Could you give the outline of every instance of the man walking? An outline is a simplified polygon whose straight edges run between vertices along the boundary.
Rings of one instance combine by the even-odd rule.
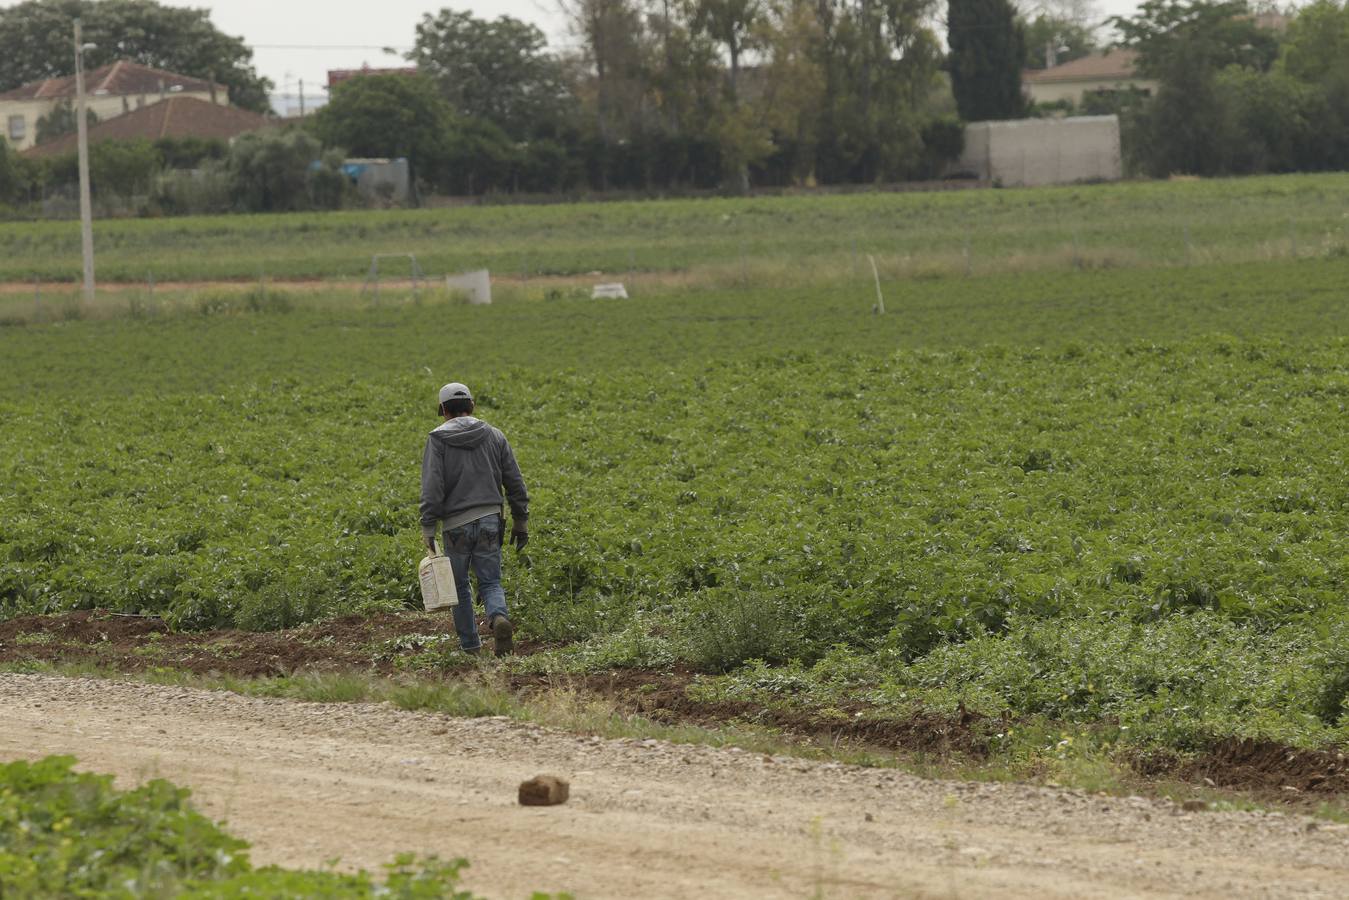
[[[449,383],[440,389],[438,411],[445,421],[430,433],[424,451],[421,478],[420,521],[424,542],[433,555],[437,552],[435,544],[437,527],[443,523],[443,543],[453,569],[459,601],[452,613],[462,649],[475,655],[482,649],[469,587],[470,568],[476,577],[478,597],[485,607],[497,657],[513,652],[513,631],[501,582],[501,552],[504,529],[502,488],[512,513],[511,543],[520,551],[527,543],[528,495],[511,446],[500,430],[472,416],[475,405],[469,389],[461,383]]]

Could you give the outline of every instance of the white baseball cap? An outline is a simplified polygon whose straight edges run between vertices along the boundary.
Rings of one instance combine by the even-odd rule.
[[[438,401],[441,405],[450,400],[457,399],[464,399],[471,400],[473,399],[468,387],[462,383],[455,382],[444,385],[439,391],[439,399]]]

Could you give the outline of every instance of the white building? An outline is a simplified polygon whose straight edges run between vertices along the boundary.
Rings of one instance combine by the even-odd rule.
[[[971,123],[966,126],[964,151],[954,170],[1003,186],[1036,186],[1119,180],[1122,176],[1119,120],[1116,115],[1102,116],[1017,120]]]
[[[126,60],[121,60],[85,73],[86,105],[101,119],[109,119],[171,97],[191,97],[213,103],[228,104],[228,91],[223,85],[145,66]],[[4,128],[3,135],[15,149],[22,151],[36,144],[37,122],[65,103],[75,104],[76,96],[75,77],[72,75],[33,82],[0,94],[0,125]]]
[[[1023,88],[1031,101],[1038,104],[1069,101],[1079,106],[1087,95],[1138,90],[1149,96],[1159,87],[1158,82],[1140,77],[1136,71],[1137,51],[1115,48],[1102,52],[1095,52],[1076,60],[1047,69],[1024,72],[1022,78]]]

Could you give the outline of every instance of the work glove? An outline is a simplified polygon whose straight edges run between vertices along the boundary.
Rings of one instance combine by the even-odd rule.
[[[510,542],[518,551],[522,551],[525,547],[529,538],[526,522],[514,522],[510,538]]]
[[[440,555],[437,549],[434,536],[428,537],[424,537],[424,544],[427,549],[430,556],[436,556]]]

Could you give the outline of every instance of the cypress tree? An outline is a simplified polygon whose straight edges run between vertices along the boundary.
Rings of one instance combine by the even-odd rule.
[[[1027,59],[1023,27],[1010,0],[949,0],[948,22],[949,66],[953,89],[960,117],[967,122],[1021,118],[1025,113],[1027,105],[1021,91],[1021,73]]]

